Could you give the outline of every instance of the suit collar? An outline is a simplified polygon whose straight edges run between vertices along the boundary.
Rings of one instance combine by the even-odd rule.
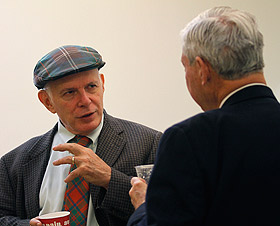
[[[228,98],[229,98],[234,94],[239,91],[250,86],[260,85],[262,86],[266,86],[265,84],[261,83],[252,83],[245,85],[229,93],[221,102],[219,108],[221,108]]]
[[[38,158],[39,155],[46,154],[47,151],[50,155],[50,150],[54,136],[58,130],[58,124],[56,124],[52,129],[43,135],[39,137],[37,137],[37,139],[33,146],[30,150],[26,150],[27,152],[27,154],[30,159],[30,160]]]
[[[253,86],[245,87],[232,95],[226,100],[222,107],[222,108],[226,106],[249,100],[251,99],[260,98],[272,98],[276,100],[276,99],[272,91],[269,87],[262,85],[255,85]]]

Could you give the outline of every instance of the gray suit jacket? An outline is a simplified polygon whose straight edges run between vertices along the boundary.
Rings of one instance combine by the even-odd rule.
[[[90,189],[93,204],[98,222],[101,226],[106,225],[125,225],[133,210],[128,193],[130,188],[130,177],[136,175],[134,166],[142,164],[149,164],[154,162],[155,154],[161,134],[162,133],[139,124],[115,118],[109,115],[104,110],[104,124],[100,135],[98,139],[98,146],[96,152],[108,165],[112,167],[112,175],[108,190],[91,184]],[[26,142],[2,157],[0,161],[0,226],[23,225],[28,225],[31,218],[38,216],[40,210],[39,203],[39,194],[41,185],[50,155],[50,151],[54,135],[57,131],[57,124],[53,129],[41,136],[35,137]]]

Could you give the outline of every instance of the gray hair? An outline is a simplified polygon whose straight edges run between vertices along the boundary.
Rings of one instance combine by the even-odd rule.
[[[189,60],[192,65],[197,55],[204,60],[208,61],[214,70],[216,72],[223,78],[229,80],[233,80],[241,78],[252,72],[262,71],[264,66],[263,55],[263,37],[257,26],[256,21],[254,16],[246,12],[233,9],[229,7],[215,7],[202,13],[192,20],[181,32],[183,43],[183,53]]]

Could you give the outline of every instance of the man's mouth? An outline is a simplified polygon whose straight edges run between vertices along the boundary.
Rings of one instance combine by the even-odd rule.
[[[89,113],[82,116],[79,118],[85,118],[89,117],[95,113],[93,112],[91,113]]]

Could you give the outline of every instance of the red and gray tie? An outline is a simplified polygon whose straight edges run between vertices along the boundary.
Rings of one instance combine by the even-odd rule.
[[[70,225],[73,226],[86,226],[88,209],[89,199],[89,186],[88,182],[85,181],[83,177],[76,177],[76,178],[67,184],[64,198],[63,209],[70,212]],[[90,139],[85,136],[82,136],[76,135],[73,139],[68,142],[71,143],[76,143],[86,147],[90,147],[89,146],[92,142]],[[71,164],[70,170],[69,173],[75,169],[76,169],[76,164]]]

